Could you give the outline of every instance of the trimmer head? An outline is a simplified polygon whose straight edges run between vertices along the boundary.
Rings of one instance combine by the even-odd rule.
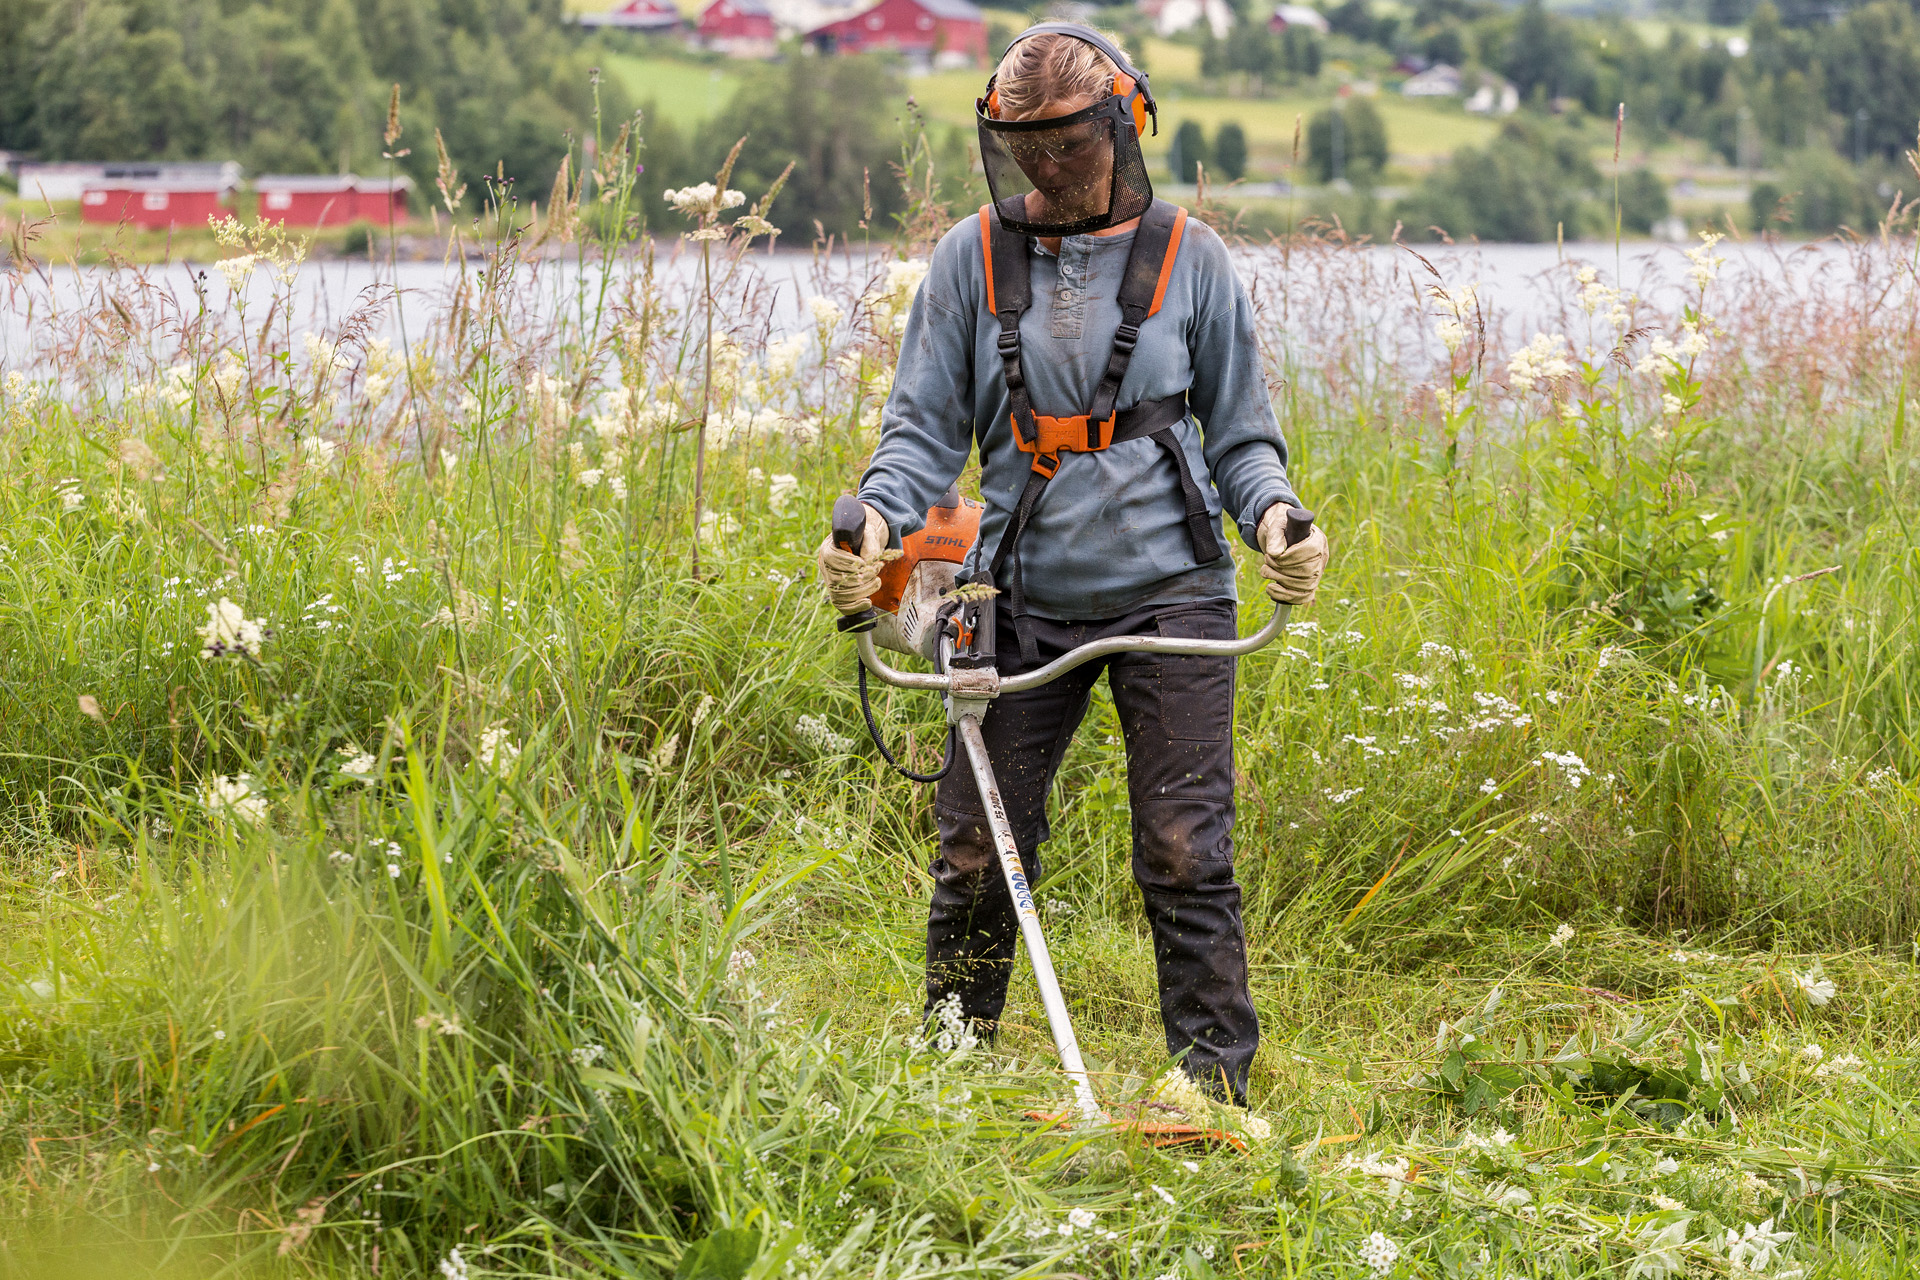
[[[1143,1145],[1159,1148],[1190,1146],[1226,1146],[1244,1154],[1249,1146],[1244,1138],[1224,1130],[1200,1127],[1189,1123],[1183,1113],[1169,1104],[1144,1101],[1104,1110],[1112,1132],[1119,1136],[1138,1139]],[[1050,1112],[1030,1109],[1025,1115],[1048,1129],[1056,1128],[1086,1132],[1085,1128],[1076,1129],[1072,1111]]]

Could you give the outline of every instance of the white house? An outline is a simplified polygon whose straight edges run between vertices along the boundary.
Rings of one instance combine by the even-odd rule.
[[[1462,78],[1459,69],[1449,64],[1438,63],[1404,81],[1400,91],[1403,96],[1416,98],[1425,97],[1457,97],[1461,94]]]
[[[1137,9],[1153,22],[1155,33],[1164,38],[1180,33],[1205,20],[1215,39],[1225,39],[1231,29],[1233,13],[1226,0],[1137,0]]]
[[[1518,109],[1519,97],[1517,88],[1509,81],[1488,75],[1483,77],[1479,86],[1465,104],[1465,108],[1469,113],[1507,115],[1512,114]]]

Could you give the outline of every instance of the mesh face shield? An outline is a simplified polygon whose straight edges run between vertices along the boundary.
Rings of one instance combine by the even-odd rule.
[[[1152,190],[1130,106],[1118,95],[1065,116],[1036,120],[998,120],[990,117],[983,99],[976,110],[980,150],[989,187],[1002,225],[1011,232],[1037,236],[1063,236],[1099,230],[1142,216],[1152,202]]]

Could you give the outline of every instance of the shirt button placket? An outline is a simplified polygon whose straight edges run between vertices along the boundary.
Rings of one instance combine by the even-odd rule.
[[[1083,332],[1089,251],[1086,246],[1070,238],[1062,241],[1059,257],[1059,282],[1054,301],[1054,313],[1051,336],[1062,339],[1079,339]]]

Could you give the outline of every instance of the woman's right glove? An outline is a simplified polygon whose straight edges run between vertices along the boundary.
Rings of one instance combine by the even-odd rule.
[[[886,522],[871,505],[863,503],[865,521],[859,556],[836,547],[831,536],[823,541],[817,552],[819,576],[833,606],[842,615],[856,615],[871,607],[871,598],[878,588],[879,577],[884,562],[881,557],[888,544],[889,532]]]
[[[1330,545],[1318,526],[1313,527],[1308,536],[1292,546],[1286,546],[1284,538],[1288,505],[1276,502],[1261,518],[1257,531],[1263,555],[1259,573],[1269,581],[1265,591],[1275,602],[1305,606],[1314,603],[1321,576],[1330,558]]]

